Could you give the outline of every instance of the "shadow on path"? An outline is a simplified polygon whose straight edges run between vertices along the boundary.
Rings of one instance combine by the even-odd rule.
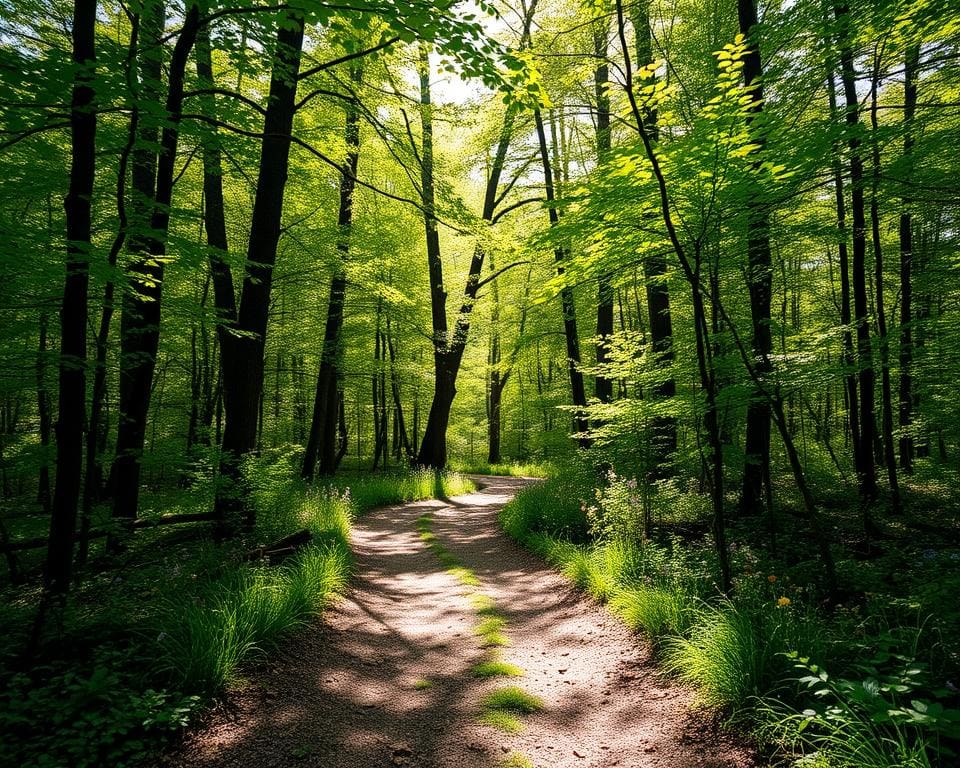
[[[425,768],[490,768],[512,750],[524,753],[540,768],[591,767],[658,768],[740,768],[753,765],[749,754],[728,742],[708,721],[689,714],[690,694],[658,678],[644,646],[610,615],[577,592],[539,559],[500,533],[495,515],[528,480],[490,477],[479,491],[450,500],[433,500],[377,510],[356,521],[352,540],[357,565],[348,593],[319,622],[293,637],[278,656],[248,673],[249,683],[162,764],[173,766],[260,768],[370,768],[403,765]],[[453,554],[474,571],[509,622],[507,632],[513,643],[503,656],[526,670],[524,678],[513,681],[547,701],[543,712],[527,717],[525,733],[509,736],[477,722],[477,709],[483,694],[499,683],[472,678],[470,668],[485,657],[472,631],[475,620],[464,588],[420,541],[415,529],[416,518],[430,511],[434,516],[433,531]]]

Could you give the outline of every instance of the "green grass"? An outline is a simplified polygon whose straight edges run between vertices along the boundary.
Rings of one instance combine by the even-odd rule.
[[[485,678],[502,676],[507,677],[519,677],[524,675],[524,670],[517,666],[504,661],[498,658],[493,659],[479,663],[473,667],[471,671],[474,677]]]
[[[534,713],[543,709],[544,703],[540,698],[528,693],[516,686],[507,686],[492,691],[482,699],[480,719],[483,723],[511,733],[517,733],[523,730],[523,723],[519,716]]]
[[[579,500],[592,497],[592,490],[583,483],[574,472],[567,476],[551,478],[542,483],[535,484],[521,490],[500,513],[500,523],[508,535],[522,542],[526,541],[530,534],[546,534],[569,541],[584,542],[588,540],[588,522]]]
[[[427,690],[431,688],[435,685],[434,681],[427,678],[420,678],[415,680],[413,684],[413,689],[417,691],[422,691]]]
[[[484,593],[476,592],[468,596],[475,613],[479,616],[489,616],[497,614],[496,604],[494,600]]]
[[[475,484],[460,473],[447,471],[439,472],[423,469],[400,473],[393,473],[378,475],[367,474],[360,477],[337,479],[337,487],[349,490],[349,495],[359,514],[376,507],[434,498],[447,498],[465,494],[475,490]]]
[[[535,768],[534,763],[526,756],[520,753],[512,752],[498,762],[498,768]]]
[[[521,719],[513,713],[495,710],[481,712],[479,718],[480,722],[507,733],[516,734],[524,731],[524,725]]]
[[[350,556],[346,546],[325,545],[307,547],[290,565],[279,568],[261,568],[240,570],[211,585],[193,601],[171,599],[160,615],[158,634],[162,665],[181,689],[211,695],[237,679],[241,665],[255,655],[269,651],[284,636],[322,610],[332,596],[342,589],[350,571]]]
[[[624,621],[626,625],[635,631],[641,631],[657,645],[666,638],[681,636],[685,633],[693,619],[693,604],[694,598],[680,590],[639,584],[623,589],[614,594],[609,603],[610,610]]]
[[[557,469],[551,462],[504,462],[492,464],[485,462],[475,462],[473,463],[454,463],[456,470],[461,473],[482,475],[522,477],[547,478],[556,473]]]

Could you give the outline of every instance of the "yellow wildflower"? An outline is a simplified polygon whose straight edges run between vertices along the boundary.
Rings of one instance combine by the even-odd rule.
[[[787,597],[782,595],[777,602],[778,606],[785,607],[791,605],[791,600]]]

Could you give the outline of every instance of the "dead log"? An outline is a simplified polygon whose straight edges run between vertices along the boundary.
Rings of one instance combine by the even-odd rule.
[[[305,545],[312,541],[314,535],[307,529],[302,529],[271,544],[248,551],[243,557],[243,561],[254,561],[266,559],[272,563],[277,562],[297,552]]]

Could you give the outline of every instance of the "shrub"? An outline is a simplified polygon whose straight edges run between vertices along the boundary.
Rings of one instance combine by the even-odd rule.
[[[588,540],[588,523],[585,512],[586,507],[580,500],[586,496],[583,484],[575,477],[554,478],[521,490],[500,513],[500,521],[503,529],[512,537],[524,543],[530,534],[543,534],[575,542],[584,542]]]

